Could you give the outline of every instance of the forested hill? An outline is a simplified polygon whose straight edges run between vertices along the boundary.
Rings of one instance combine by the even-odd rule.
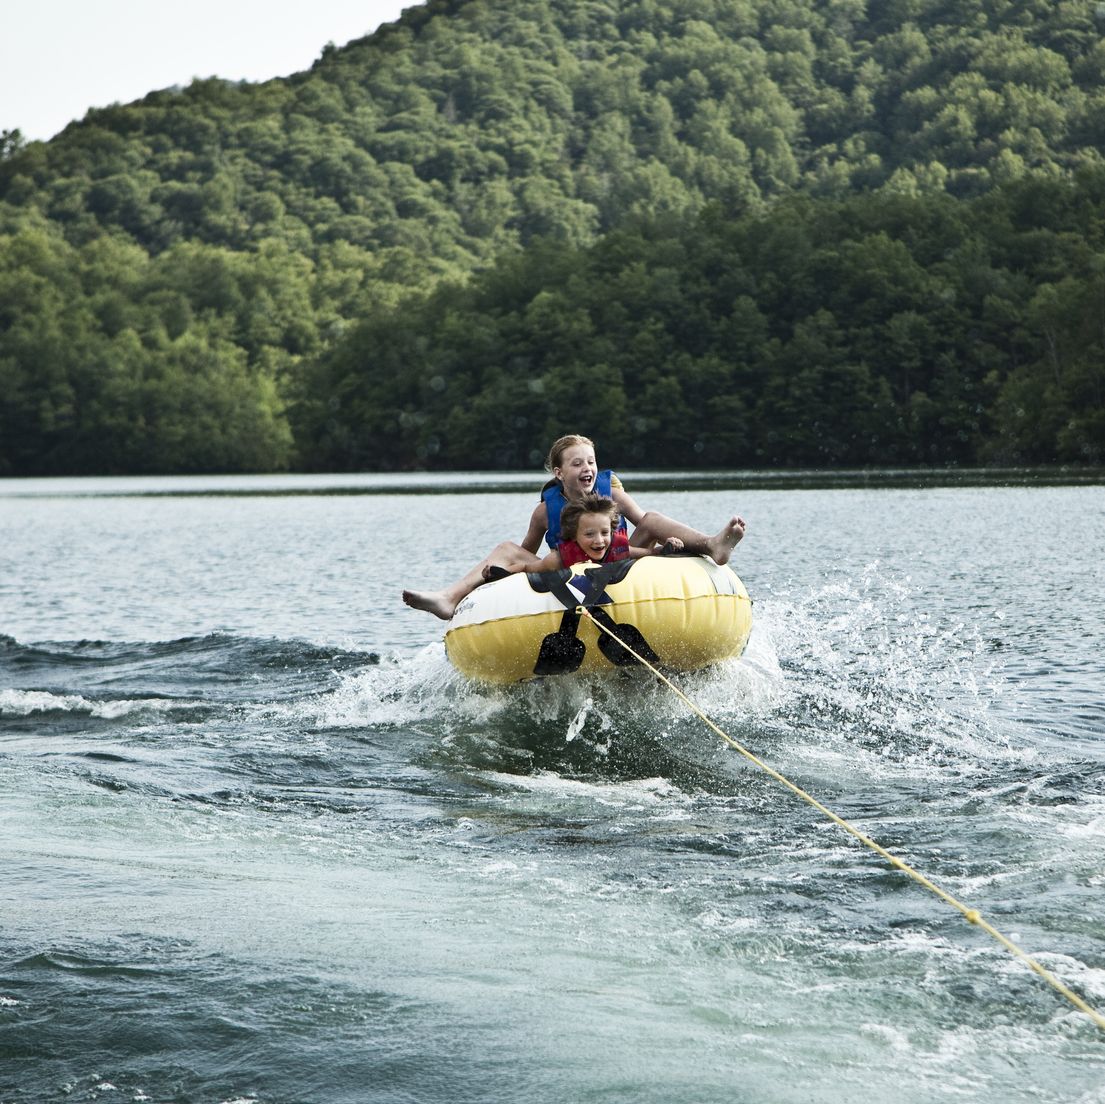
[[[256,86],[207,80],[92,113],[47,144],[0,139],[0,472],[264,470],[292,466],[528,465],[550,437],[581,420],[633,460],[651,436],[681,465],[1100,460],[1105,452],[1105,253],[1100,214],[1105,181],[1105,10],[1093,0],[438,0],[344,49],[328,48],[310,72]]]

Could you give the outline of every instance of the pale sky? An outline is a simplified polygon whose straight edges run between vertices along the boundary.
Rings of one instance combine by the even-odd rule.
[[[420,0],[169,0],[16,0],[6,4],[0,43],[0,131],[19,129],[27,140],[50,138],[72,120],[82,118],[89,107],[131,102],[154,90],[190,83],[195,76],[260,81],[309,69],[329,41],[339,46],[372,32],[382,23],[395,21],[404,8],[418,6]]]

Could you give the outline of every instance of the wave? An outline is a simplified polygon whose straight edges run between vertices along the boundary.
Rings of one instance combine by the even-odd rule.
[[[342,672],[379,664],[379,653],[322,647],[296,640],[264,639],[217,633],[162,642],[52,641],[24,644],[8,636],[0,636],[0,679],[20,689],[21,696],[7,705],[15,711],[104,710],[106,716],[132,707],[119,703],[139,701],[139,708],[162,708],[149,703],[158,699],[193,701],[249,702],[260,696],[266,699],[296,697],[313,691]]]
[[[289,663],[321,662],[342,664],[352,662],[360,664],[378,662],[378,654],[319,646],[304,641],[273,638],[242,637],[225,633],[211,633],[206,635],[151,642],[124,642],[88,640],[22,643],[7,635],[0,634],[0,665],[16,669],[20,667],[89,665],[100,667],[125,666],[139,662],[154,662],[182,659],[264,667],[283,666]]]
[[[114,720],[136,714],[165,713],[183,706],[190,708],[196,703],[184,703],[162,698],[136,699],[124,699],[101,701],[86,698],[80,695],[60,695],[42,691],[9,689],[0,691],[0,717],[28,717],[34,715],[67,714],[82,714],[99,719]]]
[[[50,949],[23,958],[10,964],[9,969],[12,973],[43,971],[53,971],[99,978],[146,979],[159,975],[159,967],[126,964],[69,951]]]

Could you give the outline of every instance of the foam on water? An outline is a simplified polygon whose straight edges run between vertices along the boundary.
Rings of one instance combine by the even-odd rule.
[[[324,693],[301,698],[289,703],[257,706],[258,713],[307,723],[319,728],[357,728],[404,725],[439,715],[450,700],[457,696],[463,680],[447,662],[440,645],[428,645],[413,656],[383,656],[378,664],[359,671],[339,673],[337,688]]]
[[[175,709],[190,708],[201,703],[176,701],[164,699],[125,699],[101,701],[88,699],[80,695],[59,695],[44,691],[26,691],[9,689],[0,691],[0,716],[27,717],[34,714],[69,713],[85,714],[91,717],[112,720],[137,714],[154,713],[166,713]]]
[[[518,794],[527,794],[539,798],[545,808],[551,809],[560,806],[578,808],[583,804],[639,813],[663,810],[666,815],[681,812],[690,806],[691,798],[665,778],[649,778],[616,783],[588,782],[564,777],[554,772],[541,771],[528,775],[517,775],[485,770],[479,775],[504,796],[516,801]]]

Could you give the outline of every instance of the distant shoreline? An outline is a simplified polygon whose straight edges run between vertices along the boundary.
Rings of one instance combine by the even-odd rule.
[[[531,491],[536,493],[543,479],[541,471],[501,472],[471,472],[334,473],[326,474],[292,473],[272,474],[15,477],[0,479],[0,498],[67,497],[145,497],[504,493]],[[1086,466],[1018,466],[982,468],[903,468],[688,471],[669,472],[624,470],[620,473],[633,488],[661,491],[859,489],[908,489],[954,487],[1063,486],[1105,485],[1105,468]]]

